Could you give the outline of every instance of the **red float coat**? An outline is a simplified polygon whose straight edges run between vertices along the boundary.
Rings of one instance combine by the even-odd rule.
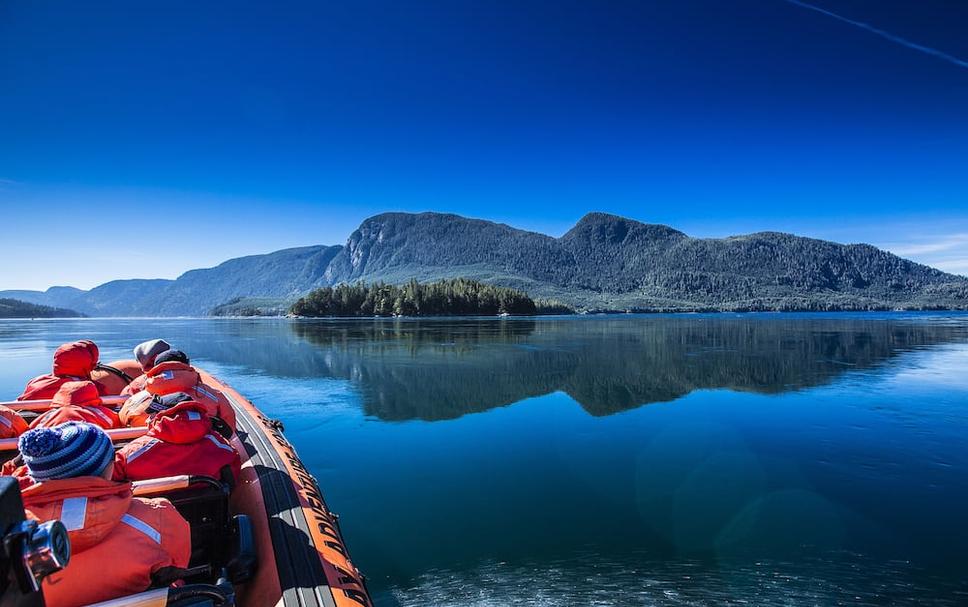
[[[97,345],[87,339],[59,346],[53,356],[53,364],[52,373],[39,376],[29,381],[23,392],[16,400],[23,400],[48,399],[53,397],[63,384],[71,381],[88,380],[98,360],[99,354]],[[105,389],[96,383],[101,394],[105,394]]]
[[[203,475],[219,479],[222,468],[229,465],[236,482],[240,474],[241,464],[240,454],[224,438],[212,430],[211,421],[202,403],[187,401],[152,416],[149,421],[147,433],[123,447],[117,454],[114,478],[134,481],[180,475]]]
[[[107,429],[120,427],[120,422],[116,413],[110,408],[103,406],[98,389],[92,381],[72,381],[64,384],[54,396],[51,402],[51,409],[39,416],[30,424],[30,428],[45,427],[52,427],[68,421],[83,421]]]
[[[83,477],[34,483],[28,476],[20,479],[25,510],[28,517],[40,521],[58,519],[66,526],[69,534],[72,555],[67,568],[43,579],[42,587],[47,607],[77,607],[145,591],[151,584],[151,575],[164,567],[186,567],[190,557],[190,527],[168,500],[133,498],[130,483],[117,483],[97,477]]]

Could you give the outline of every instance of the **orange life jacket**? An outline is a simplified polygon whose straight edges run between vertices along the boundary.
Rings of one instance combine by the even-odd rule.
[[[168,500],[133,498],[130,483],[117,483],[97,477],[84,477],[33,483],[28,476],[21,479],[23,501],[28,517],[40,521],[58,519],[68,528],[72,554],[68,567],[44,579],[42,587],[47,607],[77,607],[145,591],[151,584],[151,575],[163,567],[186,567],[190,557],[190,527]]]
[[[11,438],[17,437],[29,428],[27,423],[18,413],[7,407],[0,405],[0,439]]]
[[[153,367],[143,376],[144,380],[139,377],[126,388],[123,394],[133,395],[140,390],[144,390],[153,395],[163,396],[177,392],[186,392],[196,401],[204,405],[208,415],[221,418],[234,432],[236,427],[236,415],[227,398],[218,390],[203,383],[197,371],[188,364],[175,361],[161,363]]]
[[[103,394],[110,395],[120,395],[125,388],[136,378],[143,374],[141,367],[136,361],[126,360],[113,361],[97,368],[91,374],[91,379],[102,385],[104,389]],[[104,368],[109,367],[128,376],[129,380],[115,372]]]
[[[241,457],[227,440],[212,430],[211,420],[202,404],[188,401],[151,416],[146,434],[123,447],[117,454],[115,473],[115,479],[140,480],[186,474],[220,478],[222,468],[228,466],[237,480],[241,470]]]
[[[121,395],[130,396],[144,390],[147,379],[147,376],[144,372],[138,375],[122,390]]]

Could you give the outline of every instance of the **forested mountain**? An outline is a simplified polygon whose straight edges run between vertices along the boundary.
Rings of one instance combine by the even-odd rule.
[[[387,213],[365,220],[343,246],[310,246],[230,260],[212,269],[192,270],[173,280],[124,280],[110,282],[88,291],[59,286],[44,292],[18,291],[0,292],[0,297],[12,297],[40,304],[71,308],[90,315],[205,315],[218,305],[240,298],[253,298],[282,307],[315,288],[362,281],[402,284],[412,279],[428,281],[460,277],[518,289],[534,297],[554,299],[588,310],[779,310],[968,308],[968,279],[914,263],[868,245],[845,245],[780,233],[766,232],[720,239],[697,239],[671,228],[600,213],[589,214],[559,239],[501,224],[440,213]]]
[[[506,225],[447,214],[429,213],[414,214],[400,213],[387,213],[367,219],[350,236],[345,246],[334,259],[324,278],[331,283],[380,280],[396,284],[414,278],[418,280],[461,277],[483,280],[491,279],[507,281],[524,278],[552,283],[572,273],[575,266],[574,258],[561,248],[559,240],[545,235],[516,229]]]
[[[110,281],[87,291],[69,287],[52,287],[46,291],[1,291],[0,297],[10,297],[39,305],[74,309],[86,315],[99,317],[108,316],[130,316],[137,315],[154,300],[154,295],[173,281],[158,279],[151,280],[135,279]]]
[[[81,316],[79,313],[73,310],[38,305],[14,299],[4,298],[0,298],[0,318],[68,318]]]
[[[666,226],[652,225],[601,213],[588,214],[565,235],[557,239],[503,225],[450,215],[389,213],[368,219],[351,236],[326,273],[329,283],[382,280],[399,283],[411,277],[425,279],[460,276],[523,289],[533,296],[552,297],[583,308],[669,310],[877,309],[968,306],[968,280],[903,259],[868,245],[844,245],[779,233],[768,232],[720,239],[695,239]]]
[[[252,296],[293,301],[319,284],[320,277],[341,247],[312,246],[281,250],[267,254],[232,259],[212,268],[187,271],[175,280],[121,280],[109,282],[87,291],[64,287],[53,287],[44,292],[34,291],[0,291],[0,296],[9,296],[44,305],[71,307],[91,316],[203,316],[219,305],[237,298]]]
[[[156,295],[157,299],[143,314],[168,316],[183,315],[205,315],[217,306],[238,297],[277,298],[283,300],[294,300],[319,284],[323,273],[341,247],[321,246],[311,246],[283,250],[268,254],[243,257],[227,261],[214,268],[188,271]]]

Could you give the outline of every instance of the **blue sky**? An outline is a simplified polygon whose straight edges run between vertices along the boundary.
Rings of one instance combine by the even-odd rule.
[[[696,236],[722,236],[760,230],[783,230],[845,242],[869,242],[950,271],[968,273],[968,13],[968,4],[933,0],[897,2],[764,0],[647,2],[441,2],[0,2],[0,257],[0,288],[89,287],[116,277],[171,277],[236,256],[307,244],[340,243],[368,215],[390,210],[455,212],[558,235],[588,211],[599,210],[674,226]]]

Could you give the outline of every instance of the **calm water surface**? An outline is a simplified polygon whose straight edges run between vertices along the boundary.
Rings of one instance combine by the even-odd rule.
[[[244,393],[268,415],[284,420],[288,434],[341,519],[354,560],[365,571],[378,606],[605,605],[968,605],[968,316],[953,314],[645,316],[554,319],[303,321],[267,320],[93,320],[0,322],[0,394],[13,398],[27,378],[46,371],[55,346],[84,336],[101,344],[103,360],[129,357],[130,347],[145,339],[163,336]]]

